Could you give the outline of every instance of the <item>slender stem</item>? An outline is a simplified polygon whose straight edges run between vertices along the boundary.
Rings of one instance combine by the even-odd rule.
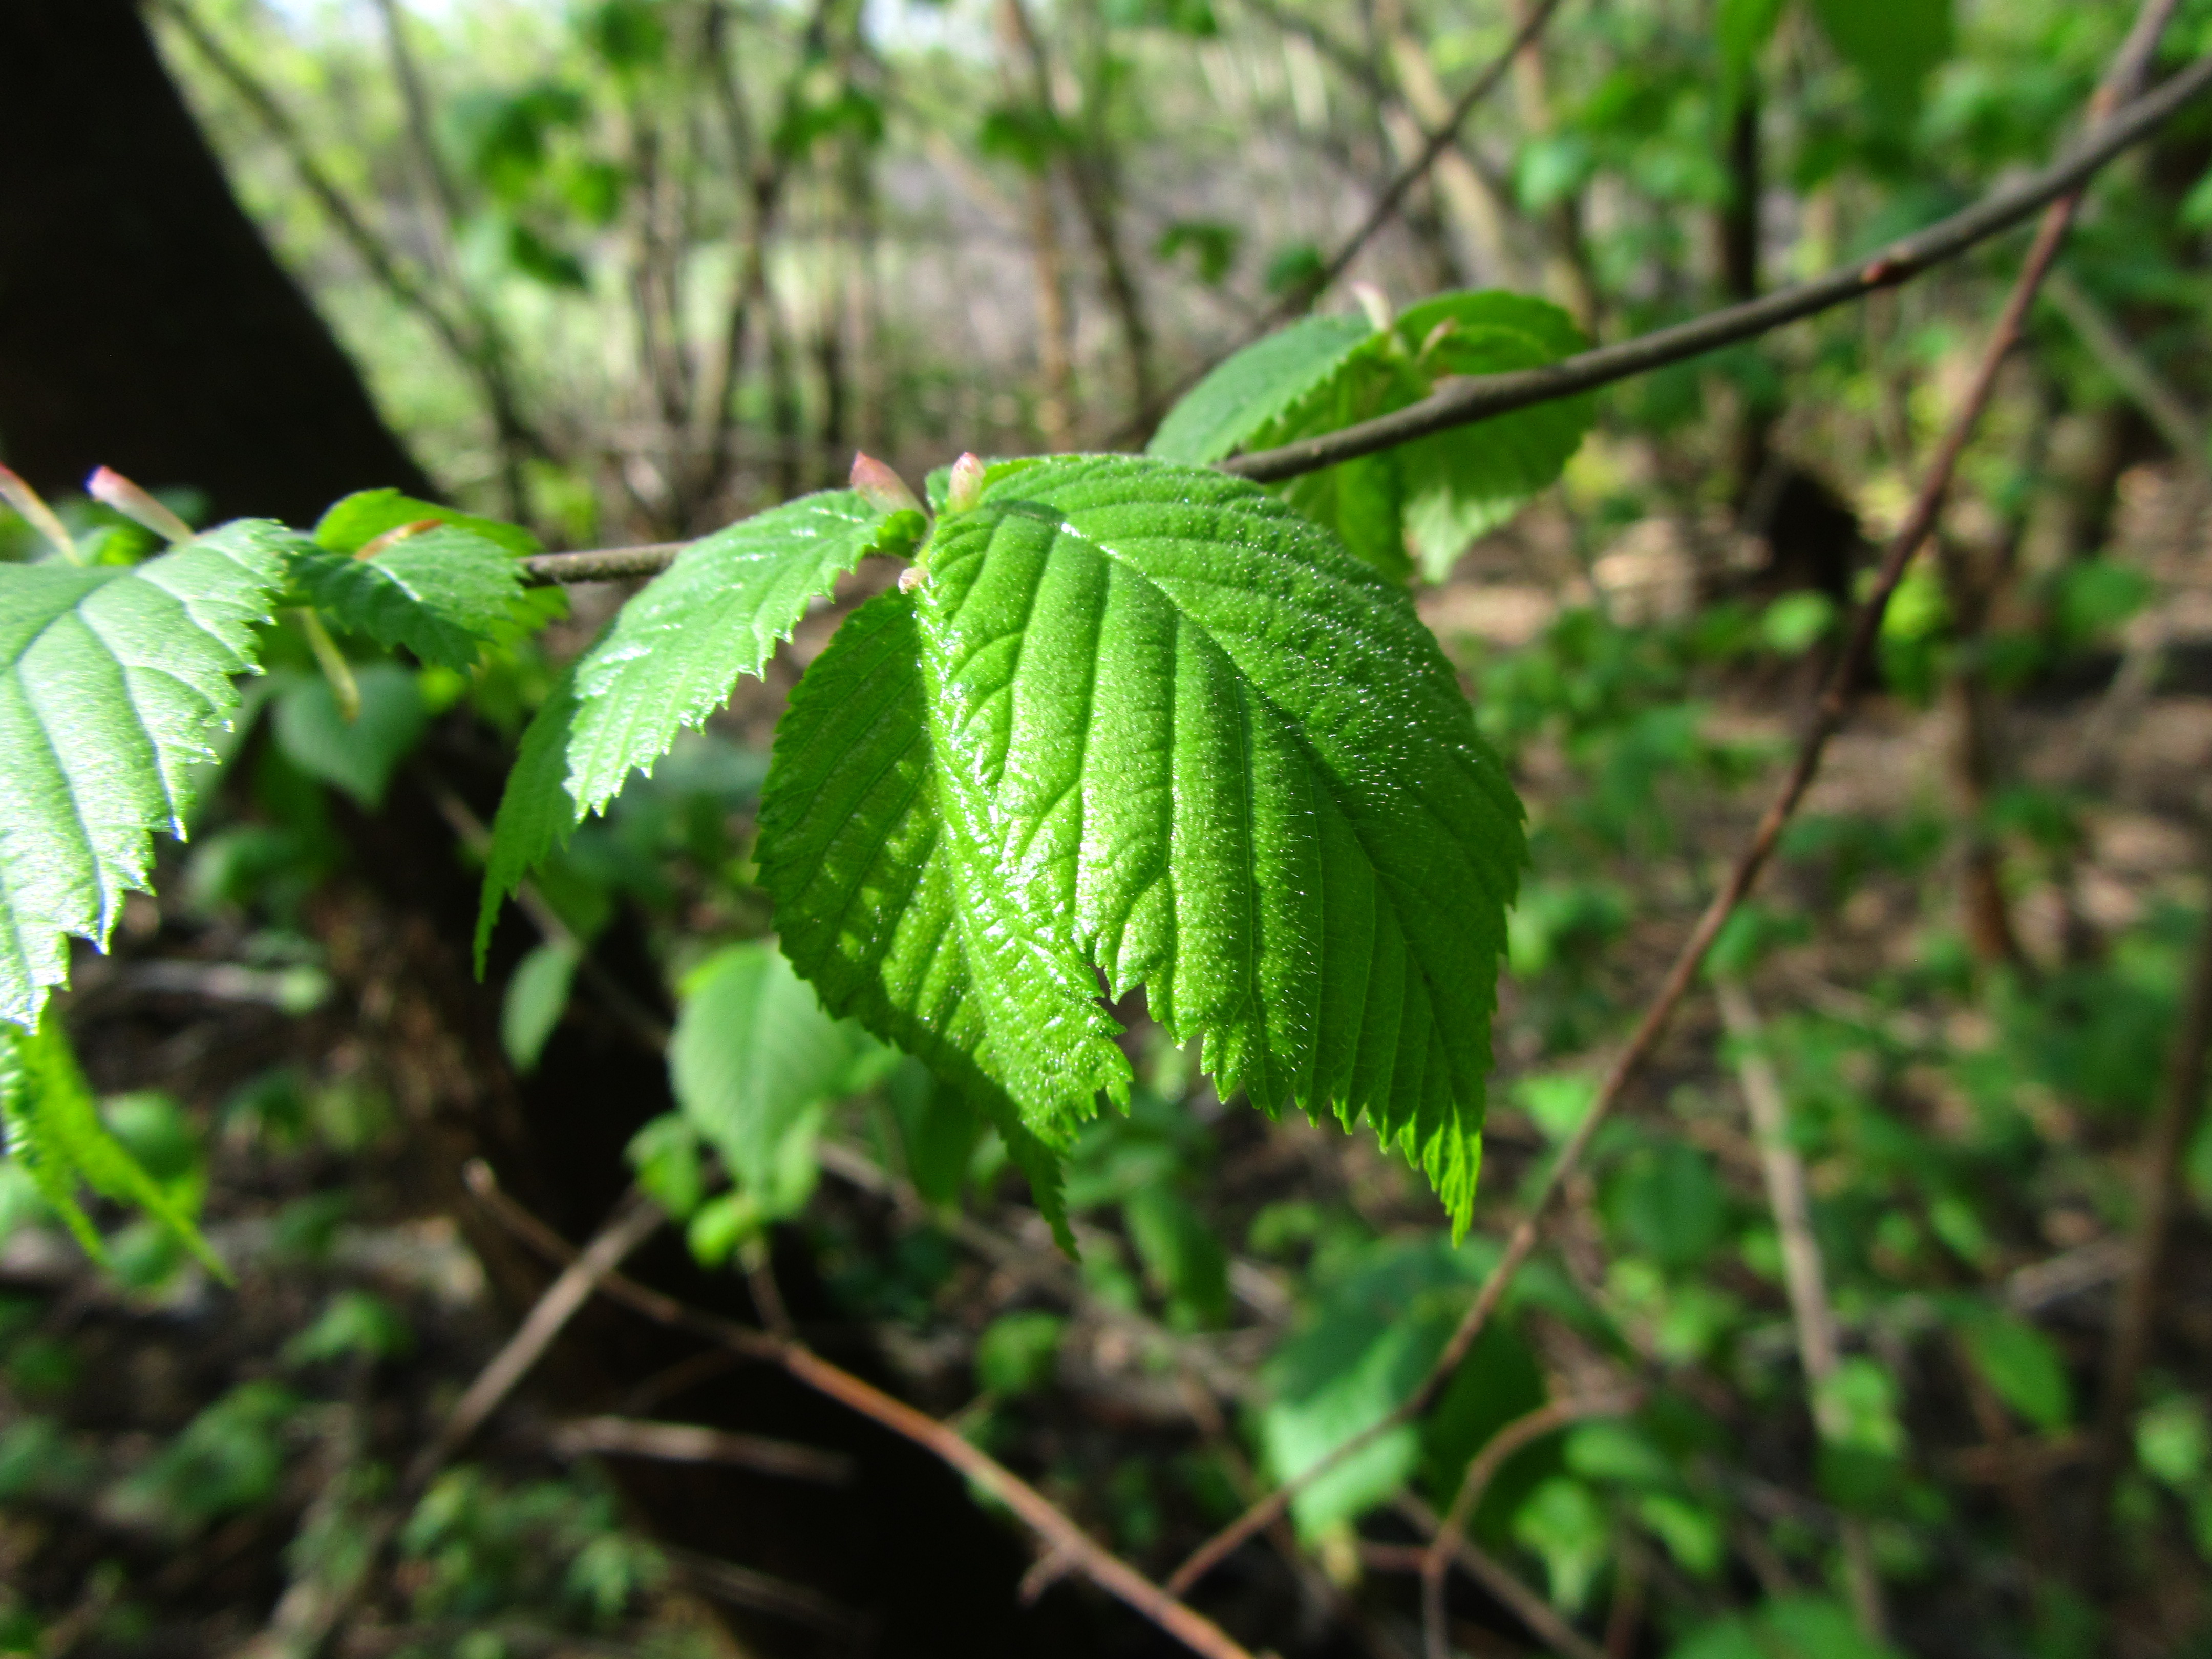
[[[2087,171],[2076,179],[2064,167],[2043,174],[2065,173],[2075,188],[2049,203],[2036,238],[1978,363],[1968,391],[1937,448],[1903,522],[1887,548],[1845,646],[1812,709],[1796,757],[1721,886],[1680,949],[1653,999],[1605,1073],[1586,1115],[1547,1170],[1529,1206],[1512,1229],[1499,1260],[1424,1381],[1396,1410],[1346,1441],[1200,1546],[1167,1582],[1178,1595],[1287,1508],[1297,1492],[1378,1438],[1422,1415],[1440,1395],[1536,1246],[1541,1222],[1586,1152],[1604,1119],[1642,1069],[1675,1010],[1686,995],[1716,937],[1754,884],[1820,767],[1827,744],[1851,714],[1891,597],[1936,522],[1961,456],[1993,394],[1999,372],[2021,336],[2025,319],[2069,229]],[[2171,82],[2160,94],[2127,106],[2110,125],[2142,134],[2145,108],[2164,100],[2164,113],[2180,106]],[[2143,29],[2141,17],[2099,98],[2123,78]],[[2212,58],[2189,72],[2199,86],[2212,80]],[[2172,0],[2147,0],[2144,15],[2171,13]],[[2100,149],[2094,141],[2076,152],[2078,157]]]
[[[1701,319],[1569,359],[1543,370],[1467,378],[1403,411],[1294,445],[1237,457],[1223,464],[1224,469],[1261,482],[1279,482],[1439,430],[1583,392],[1696,356],[1838,305],[1865,297],[1956,258],[2081,185],[2118,155],[2144,138],[2212,83],[2212,58],[2207,58],[2138,100],[2058,163],[1898,244],[1869,262]],[[538,556],[527,562],[534,581],[543,584],[647,574],[665,568],[684,544],[653,544],[637,548]]]
[[[301,607],[295,611],[319,666],[331,687],[341,716],[349,725],[358,719],[362,703],[358,684],[348,661],[333,640],[319,614],[311,608]]]
[[[1489,1593],[1506,1607],[1552,1651],[1565,1659],[1607,1659],[1602,1650],[1580,1632],[1553,1607],[1551,1603],[1462,1533],[1452,1540],[1454,1559]],[[1397,1500],[1400,1512],[1426,1533],[1437,1534],[1443,1526],[1439,1516],[1422,1501],[1408,1492]]]
[[[1571,1423],[1596,1415],[1617,1415],[1632,1408],[1633,1402],[1626,1399],[1579,1400],[1562,1398],[1530,1411],[1498,1429],[1468,1463],[1450,1506],[1421,1559],[1425,1640],[1428,1659],[1451,1659],[1443,1611],[1445,1578],[1480,1498],[1503,1464],[1522,1449]]]
[[[2179,1175],[2181,1159],[2203,1111],[2212,1039],[2212,906],[2209,904],[2185,1001],[2176,1024],[2142,1157],[2134,1249],[2107,1341],[2097,1429],[2091,1527],[2100,1545],[2109,1523],[2111,1493],[2127,1451],[2127,1426],[2154,1333],[2162,1261],[2176,1213],[2183,1207]]]
[[[1763,1024],[1745,988],[1735,978],[1721,978],[1715,987],[1724,1024],[1740,1048],[1735,1063],[1753,1122],[1769,1202],[1779,1237],[1786,1285],[1811,1411],[1822,1437],[1835,1438],[1844,1428],[1830,1385],[1840,1365],[1836,1321],[1826,1283],[1822,1256],[1812,1224],[1809,1193],[1804,1164],[1791,1138],[1787,1101],[1765,1044]],[[1887,1613],[1866,1523],[1857,1516],[1846,1516],[1841,1523],[1846,1577],[1856,1618],[1863,1633],[1875,1642],[1886,1639]]]
[[[2144,138],[2212,84],[2212,57],[2207,57],[2123,109],[2057,162],[2033,176],[1993,191],[1980,203],[1847,268],[1614,345],[1600,348],[1544,368],[1461,380],[1398,411],[1297,442],[1238,457],[1223,464],[1226,470],[1261,482],[1278,481],[1517,409],[1573,395],[1723,347],[1900,283],[1959,254],[2076,190],[2112,158]]]
[[[956,1431],[831,1364],[803,1346],[693,1309],[614,1272],[599,1278],[596,1286],[611,1298],[660,1323],[685,1329],[781,1368],[795,1379],[931,1452],[1013,1511],[1045,1544],[1085,1577],[1205,1659],[1253,1659],[1251,1655],[1212,1621],[1185,1605],[1089,1537],[1071,1517]],[[471,1189],[494,1216],[543,1253],[563,1261],[575,1260],[574,1249],[499,1190],[488,1167],[477,1164],[467,1171]]]
[[[2203,425],[2174,389],[2124,335],[2104,307],[2063,269],[2052,272],[2045,292],[2100,363],[2142,411],[2189,471],[2201,494],[2212,497],[2212,455]]]

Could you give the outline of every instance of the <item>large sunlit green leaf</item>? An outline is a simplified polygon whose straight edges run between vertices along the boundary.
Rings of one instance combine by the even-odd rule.
[[[252,626],[267,617],[301,538],[274,523],[240,520],[134,568],[0,564],[0,1019],[33,1027],[49,988],[66,981],[70,935],[104,946],[128,890],[145,890],[155,829],[182,836],[198,781],[196,765],[214,757],[213,741],[239,702],[231,676],[252,667]]]
[[[854,617],[805,677],[781,731],[763,800],[760,860],[787,952],[834,1012],[850,1014],[985,1097],[1001,1093],[1035,1133],[1056,1145],[1128,1077],[1097,996],[1145,989],[1151,1013],[1180,1042],[1196,1040],[1223,1095],[1241,1090],[1271,1115],[1287,1106],[1370,1125],[1425,1170],[1462,1226],[1473,1200],[1502,921],[1523,856],[1519,807],[1444,659],[1405,595],[1265,491],[1226,476],[1146,459],[1074,458],[993,470],[975,509],[940,520],[915,592],[884,596]]]

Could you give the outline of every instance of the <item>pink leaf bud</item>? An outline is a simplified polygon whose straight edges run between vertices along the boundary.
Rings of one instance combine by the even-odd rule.
[[[951,514],[961,514],[972,510],[979,502],[985,479],[985,464],[972,453],[963,453],[951,468],[947,495],[946,511]]]
[[[921,512],[921,505],[904,481],[888,465],[861,453],[856,453],[850,477],[850,488],[877,510],[886,514],[905,511]]]
[[[196,532],[181,518],[137,484],[103,465],[94,471],[86,483],[89,495],[174,544],[192,539]]]

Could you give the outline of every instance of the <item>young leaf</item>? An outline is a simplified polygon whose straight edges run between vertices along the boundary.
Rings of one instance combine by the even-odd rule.
[[[8,1153],[27,1169],[43,1199],[96,1261],[106,1259],[102,1241],[76,1199],[79,1186],[141,1209],[161,1224],[219,1277],[228,1280],[228,1270],[213,1253],[186,1210],[136,1158],[104,1122],[58,1021],[49,1013],[33,1030],[0,1023],[0,1126],[4,1127]]]
[[[942,520],[924,559],[930,580],[857,612],[803,681],[779,736],[763,805],[759,858],[788,953],[835,1012],[852,1013],[984,1101],[1001,1094],[1042,1138],[1055,1143],[1128,1076],[1096,995],[1146,989],[1151,1013],[1182,1043],[1202,1036],[1204,1062],[1224,1095],[1240,1088],[1270,1115],[1289,1104],[1370,1124],[1425,1170],[1462,1228],[1473,1200],[1498,955],[1522,854],[1520,810],[1445,661],[1405,597],[1285,506],[1242,480],[1146,459],[1079,457],[992,471],[975,511]]]
[[[276,523],[240,520],[134,568],[0,564],[0,1019],[33,1027],[49,988],[66,982],[70,934],[104,945],[128,890],[145,889],[154,829],[182,836],[198,780],[195,763],[213,757],[210,740],[238,704],[232,675],[252,668],[252,624],[267,618],[299,538]]]
[[[475,663],[483,642],[495,638],[513,617],[522,592],[520,569],[511,552],[472,531],[441,526],[404,538],[368,557],[321,551],[303,555],[294,568],[294,582],[305,597],[341,628],[369,635],[387,647],[404,646],[423,661],[465,671]]]
[[[580,953],[572,943],[542,943],[522,959],[510,981],[502,1004],[501,1027],[502,1044],[513,1066],[523,1073],[535,1069],[544,1046],[568,1006]]]
[[[852,1023],[833,1019],[774,946],[750,941],[725,950],[693,973],[668,1051],[675,1095],[688,1121],[719,1152],[738,1188],[769,1218],[792,1213],[803,1203],[813,1183],[812,1139],[823,1108],[875,1079],[896,1058]]]
[[[1227,456],[1304,396],[1334,375],[1352,351],[1372,334],[1370,325],[1363,315],[1306,317],[1249,345],[1218,364],[1172,407],[1152,437],[1146,453],[1157,458],[1196,465],[1208,464]]]
[[[1169,415],[1149,453],[1180,461],[1212,461],[1241,448],[1266,447],[1328,432],[1397,410],[1429,395],[1442,380],[1540,367],[1582,350],[1588,343],[1565,313],[1545,301],[1507,291],[1449,293],[1414,306],[1379,331],[1363,318],[1311,319],[1270,337],[1223,363]],[[1595,402],[1589,395],[1533,406],[1299,477],[1285,487],[1285,497],[1309,516],[1334,530],[1351,550],[1385,574],[1401,579],[1411,572],[1407,541],[1431,580],[1440,580],[1470,541],[1504,521],[1559,475],[1591,426]]]
[[[832,592],[836,580],[871,553],[902,551],[920,535],[924,522],[917,511],[884,513],[850,490],[811,495],[736,524],[693,544],[660,576],[624,606],[611,629],[579,661],[575,685],[580,707],[568,738],[568,792],[576,805],[576,819],[605,808],[633,769],[650,769],[683,727],[697,726],[726,700],[740,675],[756,675],[816,599]]]
[[[272,717],[273,734],[284,756],[307,775],[339,789],[372,811],[381,805],[393,770],[419,739],[428,719],[416,675],[395,663],[372,663],[354,671],[361,705],[355,719],[345,719],[329,682],[323,676],[301,677],[278,696]]]
[[[868,554],[902,552],[920,533],[925,520],[916,511],[883,513],[849,490],[811,495],[726,528],[689,547],[664,574],[627,604],[613,623],[563,676],[526,731],[495,820],[476,945],[479,968],[500,906],[522,879],[587,813],[604,809],[635,768],[649,771],[684,726],[696,726],[726,699],[739,675],[757,673],[812,604]]]
[[[477,536],[520,557],[544,550],[537,538],[521,526],[456,510],[404,495],[397,489],[381,489],[359,492],[342,499],[326,511],[313,534],[316,545],[328,551],[351,556],[393,531],[426,520]]]

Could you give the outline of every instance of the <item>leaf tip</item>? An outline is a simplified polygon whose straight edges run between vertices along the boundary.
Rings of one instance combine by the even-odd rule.
[[[850,475],[850,489],[878,511],[887,514],[906,511],[921,512],[921,504],[906,483],[888,465],[856,451]]]
[[[1376,284],[1361,282],[1350,284],[1350,288],[1375,331],[1379,334],[1389,331],[1395,324],[1395,310],[1385,292]]]

